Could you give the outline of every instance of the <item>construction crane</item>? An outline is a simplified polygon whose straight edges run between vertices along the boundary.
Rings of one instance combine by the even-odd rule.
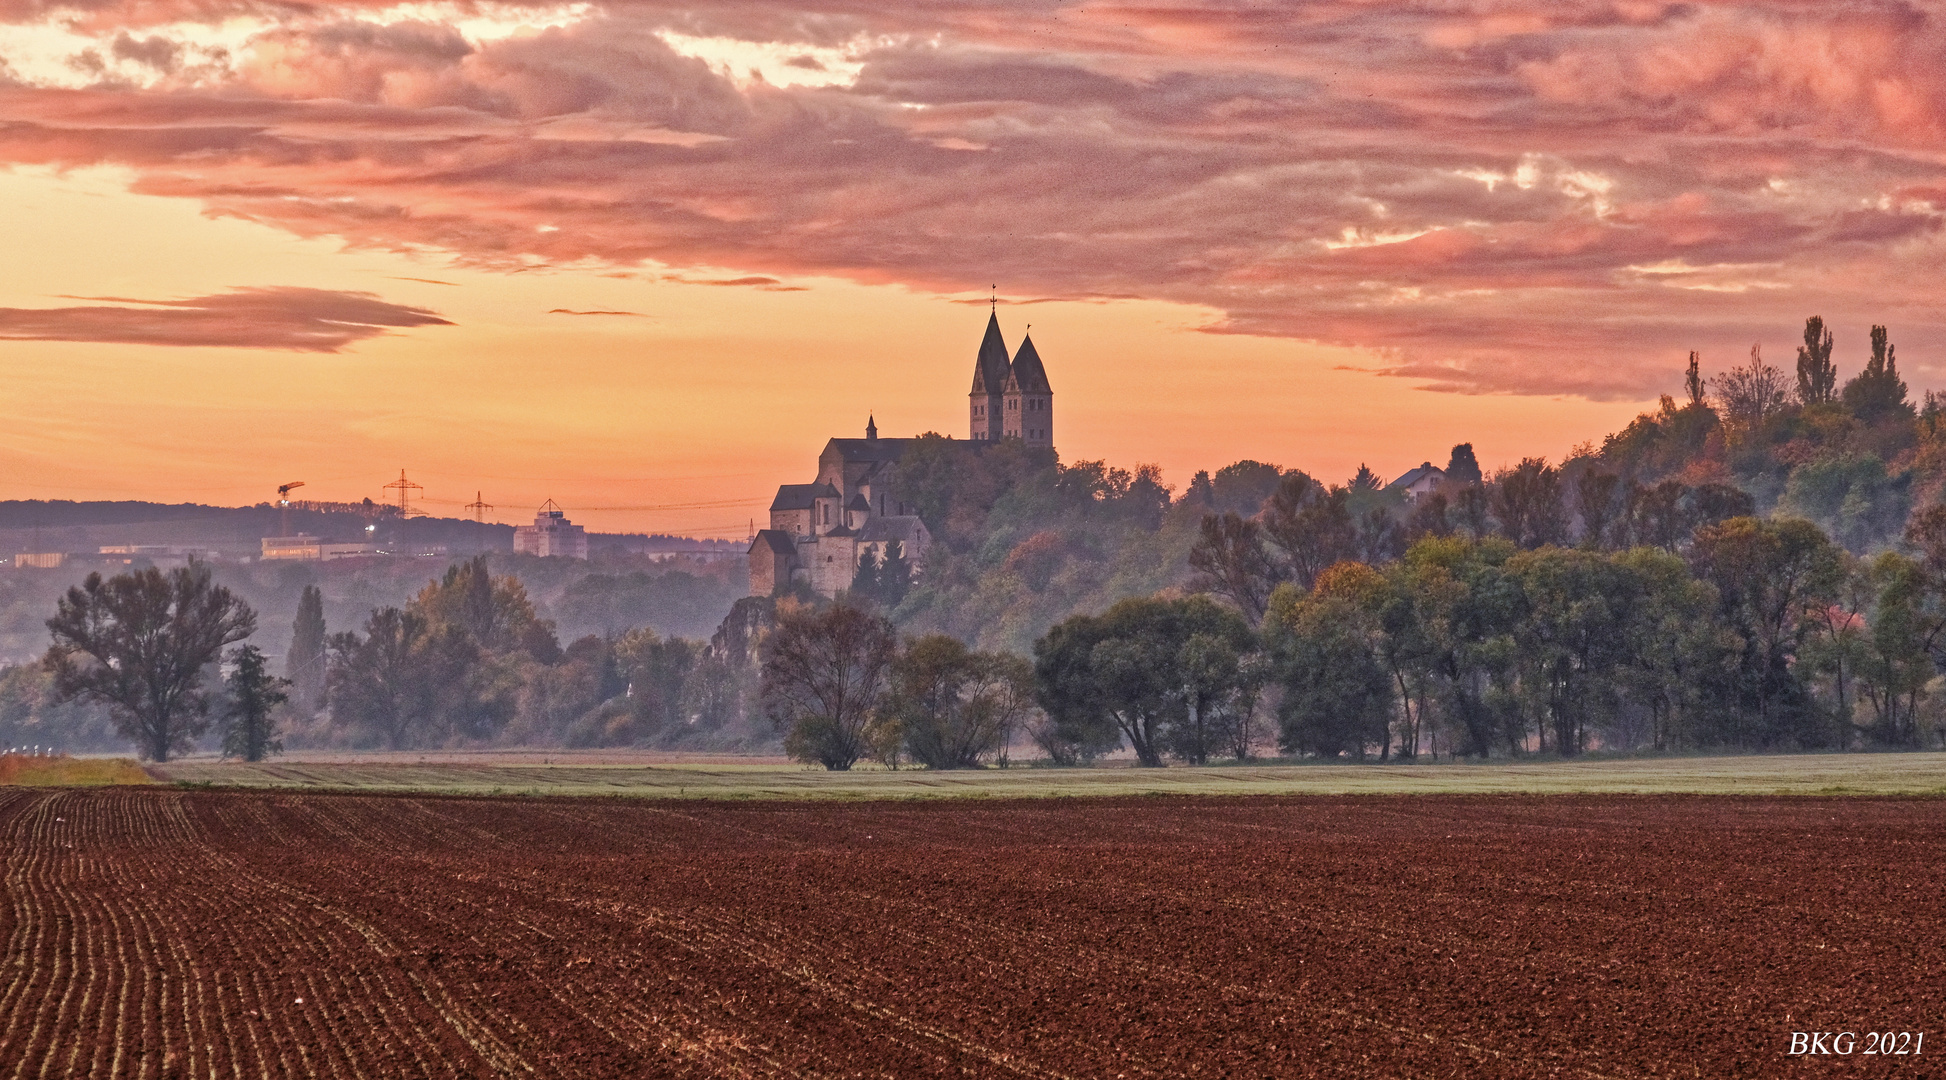
[[[280,512],[280,536],[289,536],[288,519],[288,513],[290,504],[289,493],[295,488],[304,486],[304,481],[294,481],[280,485],[277,490],[279,498]]]

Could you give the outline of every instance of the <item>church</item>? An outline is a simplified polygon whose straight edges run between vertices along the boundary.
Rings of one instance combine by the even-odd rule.
[[[867,420],[864,438],[831,438],[819,456],[816,478],[810,483],[781,485],[770,508],[769,527],[756,533],[749,551],[750,593],[765,596],[800,582],[830,597],[850,587],[860,560],[869,552],[882,559],[893,542],[916,568],[932,539],[913,506],[899,499],[897,465],[912,439],[879,437],[874,417]],[[969,438],[977,446],[1014,438],[1031,447],[1052,448],[1052,391],[1043,362],[1028,335],[1010,357],[994,310],[976,355],[969,405]]]

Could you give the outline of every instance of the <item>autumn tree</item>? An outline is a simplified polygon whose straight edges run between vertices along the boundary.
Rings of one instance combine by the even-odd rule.
[[[785,751],[796,760],[823,765],[827,770],[847,770],[871,751],[867,732],[882,702],[898,650],[896,636],[888,619],[846,601],[819,609],[780,606],[776,627],[763,645],[761,696],[765,713],[785,735]]]
[[[245,645],[233,651],[230,656],[233,671],[225,678],[226,698],[223,705],[221,726],[223,755],[257,763],[283,748],[275,733],[275,708],[287,701],[290,681],[269,675],[264,655],[253,646]]]
[[[166,573],[153,567],[104,579],[94,572],[59,600],[57,614],[46,623],[54,640],[42,663],[53,674],[58,700],[82,699],[110,706],[120,734],[136,742],[143,757],[162,763],[208,729],[210,697],[204,685],[205,668],[219,660],[225,648],[248,637],[256,629],[256,613],[224,587],[214,585],[208,566],[194,564]]]

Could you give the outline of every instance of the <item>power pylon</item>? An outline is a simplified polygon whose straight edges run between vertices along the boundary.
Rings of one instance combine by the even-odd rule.
[[[417,516],[424,516],[423,512],[412,508],[409,501],[413,491],[422,491],[424,486],[408,480],[402,467],[400,478],[396,481],[384,485],[384,490],[396,490],[400,517],[404,519]]]
[[[493,505],[484,503],[482,493],[476,489],[476,500],[463,507],[476,513],[476,522],[483,523],[484,519],[484,513],[494,509]]]

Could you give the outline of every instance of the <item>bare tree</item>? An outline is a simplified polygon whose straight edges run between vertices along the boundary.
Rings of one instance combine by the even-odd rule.
[[[1748,364],[1710,380],[1710,385],[1721,404],[1725,419],[1731,424],[1748,430],[1756,427],[1783,407],[1786,399],[1786,383],[1784,373],[1779,369],[1764,362],[1761,356],[1760,344],[1753,344]]]
[[[70,588],[47,625],[54,641],[42,663],[55,677],[56,693],[61,700],[85,699],[111,706],[120,734],[137,742],[143,756],[160,763],[208,729],[210,697],[203,685],[205,668],[220,658],[224,648],[248,637],[256,628],[256,614],[225,588],[213,585],[208,566],[193,564],[166,574],[154,567],[105,579],[92,572],[80,587]]]

